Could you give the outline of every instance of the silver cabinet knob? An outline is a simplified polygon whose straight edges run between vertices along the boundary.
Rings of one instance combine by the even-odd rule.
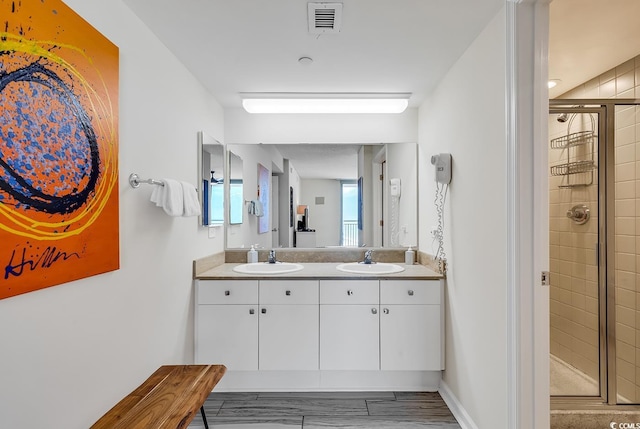
[[[253,308],[249,310],[249,314],[251,315],[255,314],[255,308],[254,310]]]
[[[225,296],[229,296],[230,295],[230,291],[229,290],[225,290],[224,294]]]
[[[285,294],[286,296],[290,296],[291,295],[291,291],[290,290],[286,290]]]
[[[267,309],[266,308],[262,308],[261,311],[262,314],[266,314],[267,313]]]
[[[378,312],[379,311],[375,308],[372,308],[371,310],[372,314],[377,314]]]
[[[352,290],[348,290],[347,293],[348,296],[352,296],[353,295],[353,291]]]
[[[414,295],[414,291],[412,290],[408,290],[408,294],[409,296],[413,296]]]
[[[384,308],[383,311],[384,314],[389,314],[389,310],[388,308]]]

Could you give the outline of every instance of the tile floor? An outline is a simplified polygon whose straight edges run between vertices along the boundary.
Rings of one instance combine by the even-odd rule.
[[[460,429],[459,425],[445,403],[437,392],[312,392],[290,393],[271,392],[263,393],[225,393],[213,392],[204,404],[210,429],[298,429],[340,428],[344,429],[401,428]],[[194,418],[188,429],[203,429],[204,425],[199,415]]]

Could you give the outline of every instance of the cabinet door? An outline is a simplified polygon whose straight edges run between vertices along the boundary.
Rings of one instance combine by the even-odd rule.
[[[196,363],[205,364],[223,364],[230,370],[258,370],[258,311],[256,305],[199,305],[197,311]]]
[[[319,337],[319,305],[260,305],[259,338],[259,370],[318,370]]]
[[[320,370],[379,370],[379,322],[378,305],[320,305]]]
[[[387,305],[381,304],[380,331],[381,370],[441,370],[441,344],[440,305]]]

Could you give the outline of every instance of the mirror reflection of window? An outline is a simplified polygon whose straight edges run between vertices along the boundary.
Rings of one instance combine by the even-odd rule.
[[[341,246],[358,246],[358,186],[356,181],[342,181],[341,185],[342,203],[342,215]]]
[[[224,220],[224,188],[222,183],[212,183],[210,187],[210,225],[216,225],[223,224]]]
[[[231,179],[230,182],[230,224],[242,224],[243,220],[243,206],[244,202],[243,193],[243,181],[238,179]]]

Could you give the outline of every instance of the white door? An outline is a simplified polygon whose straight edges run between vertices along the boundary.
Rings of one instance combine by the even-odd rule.
[[[196,356],[196,363],[205,364],[223,364],[230,370],[258,370],[258,321],[257,306],[253,305],[198,305]]]
[[[380,325],[380,340],[381,360],[381,370],[442,370],[441,355],[440,305],[389,305],[381,304]]]
[[[379,310],[378,305],[320,305],[320,370],[379,370]]]
[[[319,332],[319,305],[275,305],[260,305],[259,351],[259,370],[318,370],[319,342],[318,338]]]

